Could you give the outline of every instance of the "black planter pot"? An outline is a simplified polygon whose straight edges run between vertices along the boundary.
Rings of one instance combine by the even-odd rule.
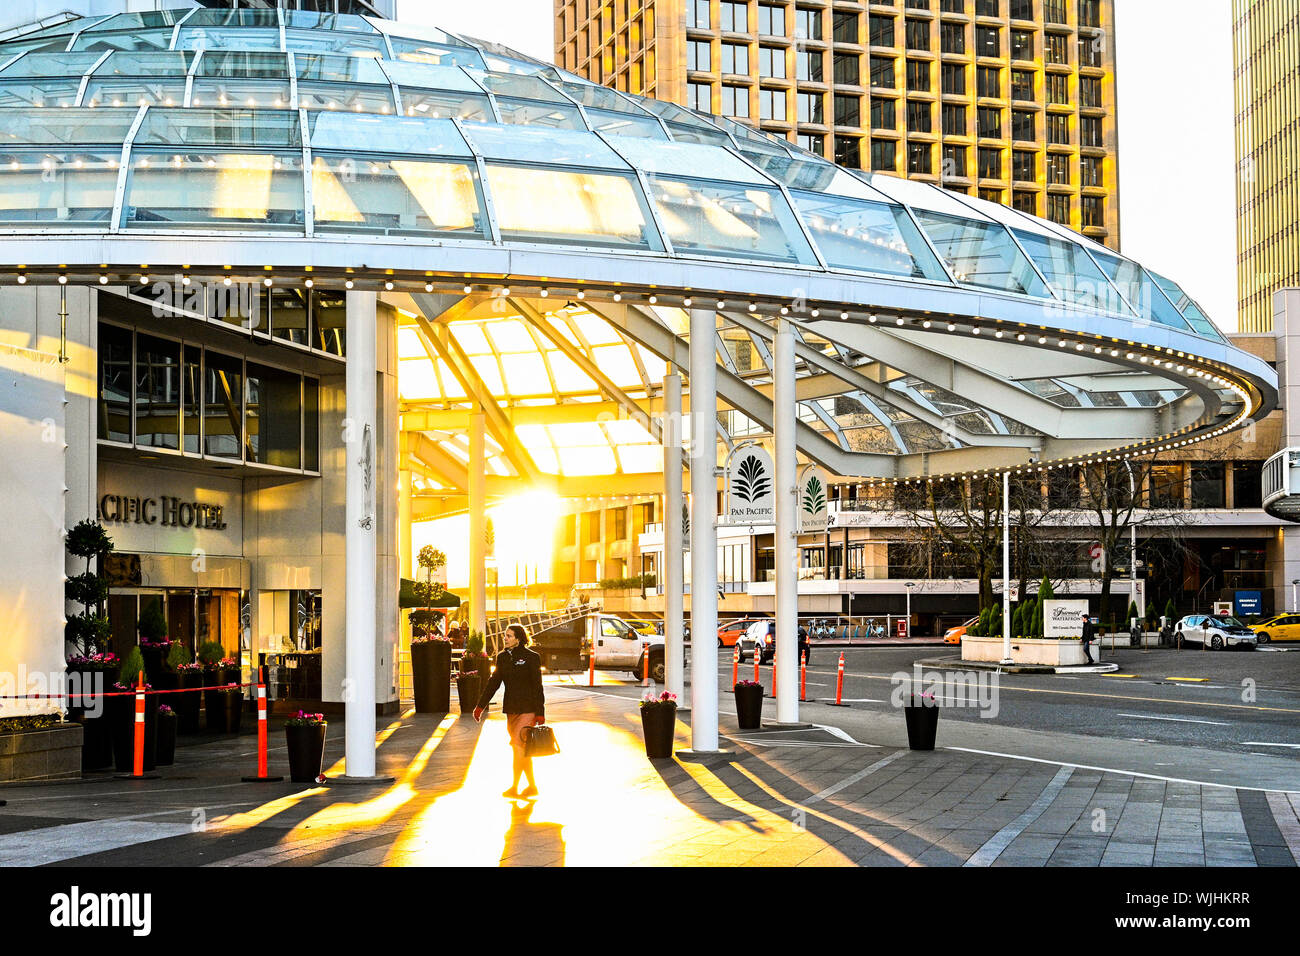
[[[450,641],[432,640],[411,643],[411,660],[413,676],[415,709],[419,713],[447,713],[450,709],[451,648]]]
[[[114,764],[118,773],[132,773],[134,769],[135,700],[134,694],[105,698],[108,705],[106,711],[111,729]],[[147,772],[156,769],[156,753],[159,701],[157,696],[146,694],[145,699],[145,726],[143,746],[143,769]]]
[[[82,770],[97,770],[111,767],[114,762],[111,724],[106,711],[107,699],[103,698],[93,701],[83,697],[78,699],[81,705],[69,707],[69,719],[83,725]],[[68,690],[70,694],[101,694],[116,680],[116,671],[69,671],[69,683]]]
[[[739,726],[741,730],[752,729],[759,729],[761,724],[763,689],[761,684],[746,685],[736,684],[733,689]]]
[[[457,689],[460,712],[464,714],[471,714],[475,707],[481,690],[481,685],[477,674],[469,674],[457,677]]]
[[[203,691],[206,731],[210,733],[238,733],[243,700],[241,690],[236,687],[228,688],[224,685],[238,683],[238,668],[204,669],[202,673],[204,682],[202,686],[213,688]]]
[[[145,667],[146,681],[154,687],[159,687],[159,678],[166,669],[164,663],[170,645],[147,646],[141,643],[140,648]]]
[[[675,703],[643,705],[640,710],[646,754],[648,758],[670,758],[672,754],[676,720],[675,716],[677,707]]]
[[[177,729],[178,734],[190,735],[200,733],[200,707],[203,693],[196,689],[169,696],[173,699],[171,705],[176,712],[178,724]],[[178,687],[183,688],[198,688],[204,685],[203,672],[199,670],[182,670],[178,676]]]
[[[905,705],[904,710],[910,750],[935,750],[939,710],[938,706]]]
[[[232,688],[220,691],[221,703],[225,713],[224,722],[226,733],[236,734],[240,731],[245,701],[240,690]]]
[[[321,724],[313,726],[285,726],[291,781],[301,783],[314,782],[322,772],[327,725]]]
[[[176,740],[179,720],[175,712],[170,715],[159,714],[157,722],[156,747],[155,761],[157,766],[171,766],[174,762]]]

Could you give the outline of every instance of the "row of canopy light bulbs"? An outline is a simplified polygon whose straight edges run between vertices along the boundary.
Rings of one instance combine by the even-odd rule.
[[[1223,435],[1241,425],[1250,415],[1249,394],[1241,385],[1215,372],[1223,367],[1170,348],[1155,345],[1142,347],[1158,353],[1154,356],[1130,350],[1124,352],[1124,359],[1193,375],[1219,388],[1231,390],[1240,402],[1240,410],[1231,421],[1210,432],[1190,436],[1195,426],[1185,426],[1172,436],[1129,445],[1110,455],[1094,454],[1070,457],[1053,464],[996,468],[909,479],[882,479],[882,483],[905,484],[998,476],[1005,472],[1017,475],[1069,467],[1080,464],[1115,461],[1169,450]],[[981,336],[991,328],[993,338],[1002,339],[1014,331],[1016,342],[1024,342],[1034,335],[1037,345],[1047,345],[1050,340],[1047,329],[1041,328],[1037,335],[1022,324],[1013,329],[1005,329],[1001,320],[995,320],[992,325],[977,316],[968,330],[972,336]],[[1094,342],[1068,339],[1065,333],[1052,333],[1058,335],[1057,346],[1064,349],[1072,345],[1077,352],[1086,352],[1090,346],[1093,355],[1120,356],[1119,340],[1111,338],[1109,346],[1103,336],[1094,333]],[[486,293],[507,298],[512,292],[509,285],[480,286],[466,281],[461,287],[462,294]],[[682,307],[691,308],[696,300],[691,289],[680,297]],[[143,265],[139,274],[140,284],[149,285],[152,277]],[[949,333],[956,333],[960,326],[952,320],[941,322]],[[716,311],[726,311],[727,300],[720,297],[713,301]],[[393,279],[383,279],[382,286],[386,292],[397,288]],[[26,285],[29,276],[20,267],[16,283]],[[936,321],[926,317],[919,322],[921,328],[930,330]],[[433,293],[439,286],[428,279],[424,284],[424,292]],[[275,276],[264,275],[262,285],[270,289],[275,283]],[[315,280],[309,274],[300,281],[308,289],[314,288]],[[658,305],[659,297],[652,292],[645,297],[646,304]],[[751,299],[745,306],[750,313],[759,311],[759,303]],[[357,281],[348,276],[343,283],[346,290],[355,289]],[[909,325],[909,319],[895,315],[894,324],[899,327]],[[822,307],[809,307],[808,314],[813,318],[820,318]],[[536,290],[539,297],[549,298],[550,288],[543,286]],[[869,312],[865,317],[870,324],[877,324],[881,317]],[[109,274],[100,272],[98,284],[109,285]],[[838,313],[841,320],[850,320],[851,313],[842,307]],[[611,295],[614,302],[623,302],[623,292],[615,290]],[[59,272],[57,280],[60,285],[68,284],[68,274]],[[193,282],[189,274],[183,273],[180,280],[185,287]],[[778,306],[780,315],[789,315],[792,306]],[[224,275],[222,285],[229,286],[234,282],[232,275]],[[578,300],[586,300],[586,290],[578,289],[575,294]]]

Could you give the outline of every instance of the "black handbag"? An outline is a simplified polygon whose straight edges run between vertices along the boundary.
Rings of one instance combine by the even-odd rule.
[[[543,724],[527,727],[524,732],[525,756],[529,758],[547,756],[560,753],[560,749],[556,741],[554,733],[551,727]]]

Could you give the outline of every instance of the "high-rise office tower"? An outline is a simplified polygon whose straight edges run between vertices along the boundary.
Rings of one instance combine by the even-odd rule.
[[[748,122],[845,165],[925,180],[1058,221],[1114,248],[1119,244],[1115,79],[1114,0],[897,0],[891,4],[808,0],[555,0],[555,47],[559,66],[608,86]]]
[[[1294,41],[1300,28],[1300,0],[1233,0],[1236,105],[1238,300],[1241,332],[1270,332],[1273,328],[1273,293],[1279,288],[1300,285],[1300,114],[1295,106],[1300,95],[1300,51]]]

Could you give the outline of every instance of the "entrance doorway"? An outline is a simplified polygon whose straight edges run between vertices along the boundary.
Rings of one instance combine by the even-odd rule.
[[[108,607],[111,636],[110,649],[121,658],[139,641],[139,624],[141,617],[151,604],[157,603],[167,624],[168,637],[174,641],[180,641],[193,655],[204,642],[215,641],[221,644],[227,657],[240,659],[241,643],[240,591],[236,589],[115,589],[110,592]]]

